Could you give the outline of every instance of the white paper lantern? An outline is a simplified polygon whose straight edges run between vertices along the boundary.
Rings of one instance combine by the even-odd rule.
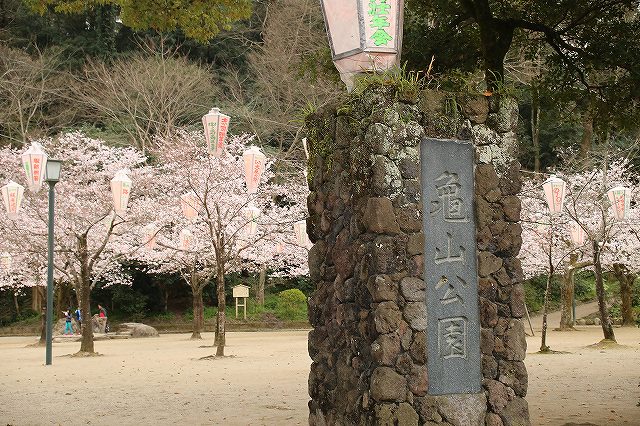
[[[615,218],[619,220],[623,220],[627,219],[630,209],[631,194],[631,190],[629,188],[618,186],[613,188],[608,191],[608,197],[611,204],[613,208]]]
[[[257,220],[261,213],[260,209],[254,206],[250,206],[242,210],[245,218],[247,222],[244,228],[245,235],[250,236],[255,236],[257,232],[258,225]]]
[[[562,212],[565,196],[566,183],[555,176],[552,176],[543,183],[543,189],[545,194],[545,198],[550,212],[552,215],[561,213]]]
[[[22,155],[22,164],[25,171],[28,187],[31,192],[38,192],[42,186],[45,176],[46,169],[47,155],[40,144],[34,141],[31,146]]]
[[[18,213],[20,209],[23,198],[24,191],[24,187],[17,183],[12,181],[11,181],[0,189],[2,194],[3,200],[9,219],[14,220],[18,219]]]
[[[577,222],[573,222],[571,225],[571,229],[570,230],[572,243],[576,246],[581,246],[585,243],[586,235],[584,230]]]
[[[180,198],[181,207],[183,214],[187,219],[191,220],[195,219],[198,215],[197,204],[198,206],[198,200],[197,195],[193,192],[188,192],[190,193],[183,194]]]
[[[180,248],[183,250],[190,250],[192,246],[193,242],[193,236],[192,232],[188,229],[184,229],[180,232],[179,236],[180,240]]]
[[[306,247],[310,246],[311,244],[306,231],[306,220],[301,220],[294,223],[294,230],[296,242],[299,246]]]
[[[9,273],[11,269],[12,263],[12,257],[10,253],[4,252],[0,255],[0,270],[4,273]]]
[[[352,90],[354,77],[357,73],[387,70],[399,63],[402,45],[404,0],[321,0],[322,8],[333,61],[349,91]]]
[[[262,174],[265,168],[266,157],[258,147],[253,146],[246,150],[243,155],[245,170],[245,178],[248,194],[255,194],[259,185]]]
[[[127,175],[125,170],[121,170],[116,173],[116,175],[111,181],[111,188],[112,192],[114,209],[116,214],[120,215],[125,213],[129,199],[132,186],[132,181]]]
[[[202,121],[204,128],[205,136],[209,152],[213,154],[215,157],[219,157],[222,153],[224,149],[226,136],[230,122],[230,117],[220,112],[219,108],[215,107],[209,111],[209,113],[202,117]]]
[[[149,250],[153,250],[156,246],[156,238],[159,228],[154,224],[148,224],[143,228],[144,236],[144,242],[145,248]]]

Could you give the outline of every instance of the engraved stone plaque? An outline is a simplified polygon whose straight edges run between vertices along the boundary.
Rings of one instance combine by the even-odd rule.
[[[455,140],[427,139],[421,141],[421,177],[423,208],[423,222],[425,239],[424,268],[426,288],[428,393],[432,395],[471,393],[481,392],[480,326],[479,319],[476,238],[474,207],[474,149],[472,143]]]

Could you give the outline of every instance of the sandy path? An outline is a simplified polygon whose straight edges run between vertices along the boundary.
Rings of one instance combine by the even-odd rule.
[[[44,367],[44,348],[26,348],[35,338],[0,338],[0,423],[16,425],[72,425],[91,424],[114,425],[214,424],[227,425],[288,425],[307,424],[307,378],[310,360],[307,354],[306,330],[281,332],[229,333],[227,353],[236,357],[214,360],[198,360],[213,353],[213,348],[199,348],[202,343],[188,340],[189,334],[165,335],[156,339],[138,339],[96,342],[96,349],[105,356],[79,359],[62,356],[78,351],[79,343],[55,343],[53,365]],[[580,327],[580,331],[560,333],[551,331],[547,342],[553,349],[572,352],[568,354],[542,355],[534,353],[540,345],[540,335],[528,338],[529,351],[526,362],[529,373],[529,404],[533,425],[562,425],[569,422],[603,425],[640,425],[640,329],[615,329],[618,340],[629,348],[600,350],[584,347],[601,339],[600,327]],[[205,333],[205,343],[210,344],[213,335]]]

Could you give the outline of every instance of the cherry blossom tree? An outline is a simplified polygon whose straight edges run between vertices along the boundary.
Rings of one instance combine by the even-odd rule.
[[[640,273],[640,208],[637,203],[633,205],[629,214],[629,219],[615,224],[612,231],[612,235],[606,251],[602,255],[602,263],[608,268],[619,283],[620,289],[622,324],[624,326],[635,326],[632,305],[632,290],[634,282]],[[633,196],[637,199],[640,191],[636,186]]]
[[[293,243],[293,224],[306,216],[306,196],[308,192],[304,178],[289,180],[275,175],[272,169],[273,163],[268,162],[261,176],[257,192],[249,194],[245,182],[245,165],[242,155],[251,141],[249,136],[230,137],[224,153],[218,158],[207,153],[202,132],[181,132],[177,138],[159,142],[158,159],[163,191],[168,198],[163,202],[172,205],[163,215],[156,215],[155,226],[159,229],[157,243],[163,249],[156,264],[173,271],[180,270],[187,276],[194,295],[194,338],[201,328],[202,302],[202,287],[215,276],[218,305],[216,333],[216,356],[224,356],[225,340],[225,274],[242,270],[258,271],[262,264],[289,273],[304,273],[304,267],[298,266],[306,263],[306,251]],[[188,203],[179,207],[191,209],[190,220],[178,212],[179,201],[184,194],[190,194]],[[189,244],[176,246],[177,238],[186,228],[189,232],[191,240]],[[295,249],[288,251],[285,242]],[[166,250],[174,250],[171,256]],[[168,236],[162,235],[165,228]]]
[[[569,229],[570,225],[567,216],[551,215],[543,196],[543,191],[539,181],[535,180],[529,180],[524,183],[520,196],[522,203],[521,217],[523,230],[522,235],[523,242],[520,254],[524,273],[527,278],[545,274],[547,278],[545,289],[543,307],[543,325],[540,352],[549,352],[550,348],[547,344],[546,339],[548,306],[551,280],[556,272],[564,272],[565,278],[572,269],[571,261],[578,256],[579,251],[573,246],[569,237]],[[563,279],[563,293],[568,292],[568,280]],[[563,297],[563,313],[564,305],[571,306],[568,302]]]
[[[59,275],[74,286],[81,310],[88,320],[90,309],[90,292],[100,281],[109,284],[130,284],[130,280],[123,270],[119,261],[123,256],[124,250],[131,250],[130,244],[121,244],[122,236],[138,222],[149,220],[144,214],[138,216],[114,213],[110,182],[118,170],[127,169],[133,182],[130,205],[147,202],[148,195],[153,193],[153,169],[145,164],[145,158],[133,148],[110,147],[98,140],[89,138],[80,133],[68,133],[55,140],[41,141],[49,156],[64,160],[61,178],[56,187],[57,200],[54,242],[55,246],[55,268]],[[11,222],[9,229],[1,230],[12,239],[9,244],[26,252],[36,251],[42,255],[46,255],[47,221],[47,199],[42,193],[30,195],[26,194],[18,220]],[[24,173],[20,168],[19,153],[5,149],[0,152],[0,167],[10,173],[14,180],[22,179]],[[94,354],[92,321],[82,321],[82,337],[80,353]],[[149,211],[145,209],[135,209],[137,213]],[[146,194],[142,198],[137,194]]]

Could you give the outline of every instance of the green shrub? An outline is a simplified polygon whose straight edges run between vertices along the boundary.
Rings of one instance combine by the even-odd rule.
[[[138,321],[142,319],[146,316],[148,296],[137,291],[127,286],[119,285],[114,287],[112,298],[114,312],[109,313],[110,316],[132,321]]]
[[[279,319],[286,320],[305,320],[307,317],[307,299],[303,292],[298,289],[290,289],[278,293],[275,314]]]
[[[155,314],[152,318],[158,321],[172,321],[174,320],[176,316],[173,312],[169,311],[168,312],[164,312]]]

